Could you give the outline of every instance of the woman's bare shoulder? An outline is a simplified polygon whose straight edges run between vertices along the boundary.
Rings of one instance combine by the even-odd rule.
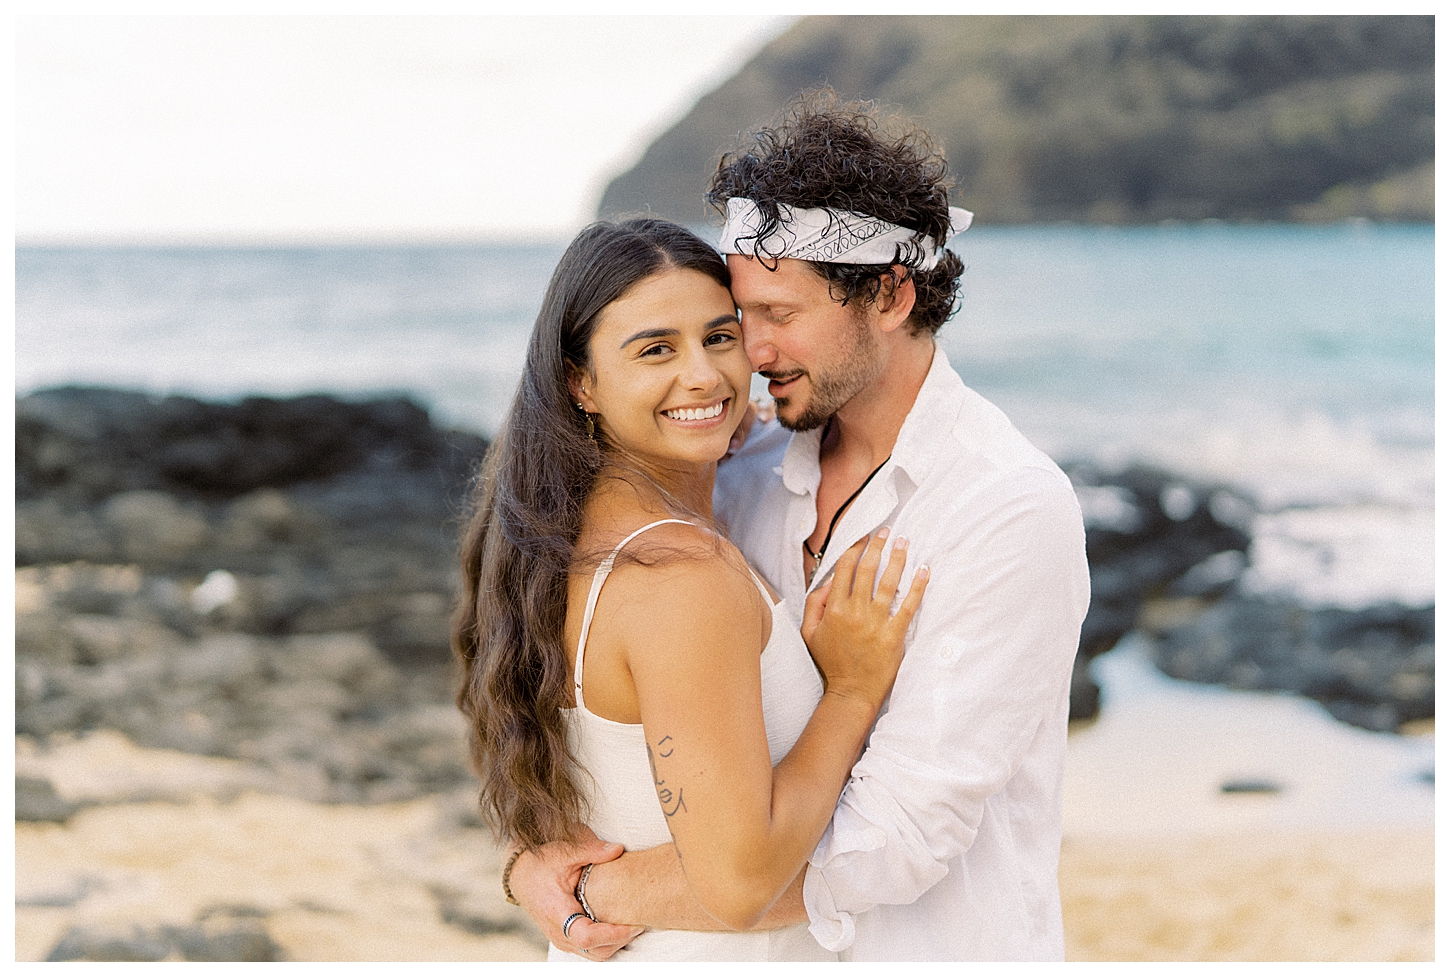
[[[724,537],[705,525],[691,522],[673,522],[653,527],[628,542],[615,558],[615,571],[661,583],[677,576],[692,582],[714,579],[725,585],[732,577],[739,577],[746,564],[737,548]]]
[[[615,589],[612,604],[646,611],[650,622],[700,633],[701,629],[725,626],[735,631],[758,618],[765,605],[742,555],[728,540],[702,525],[673,523],[655,527],[628,543],[616,559],[610,582]]]

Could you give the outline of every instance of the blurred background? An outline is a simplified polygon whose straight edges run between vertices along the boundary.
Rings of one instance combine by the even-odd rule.
[[[16,959],[535,960],[546,944],[498,889],[499,852],[480,824],[453,693],[447,636],[468,478],[511,398],[542,288],[572,234],[592,219],[646,210],[711,232],[701,194],[719,156],[806,88],[825,83],[921,123],[939,140],[975,226],[952,244],[966,262],[961,309],[940,336],[954,367],[1072,475],[1087,523],[1094,596],[1075,671],[1061,875],[1069,960],[1433,960],[1434,662],[1434,25],[1431,17],[413,17],[25,17],[16,19]]]

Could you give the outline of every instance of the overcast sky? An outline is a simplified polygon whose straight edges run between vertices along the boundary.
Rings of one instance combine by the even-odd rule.
[[[591,219],[606,181],[636,160],[646,145],[793,20],[785,17],[618,16],[472,17],[21,17],[16,20],[16,231],[18,241],[77,240],[559,237]]]

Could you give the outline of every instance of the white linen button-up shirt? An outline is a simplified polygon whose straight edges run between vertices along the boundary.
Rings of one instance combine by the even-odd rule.
[[[844,960],[1063,960],[1064,950],[1057,876],[1062,782],[1071,671],[1090,594],[1083,523],[1072,485],[1058,467],[1024,438],[998,409],[964,385],[939,348],[888,461],[842,517],[814,581],[819,584],[851,544],[885,524],[911,542],[905,584],[915,564],[928,563],[932,572],[897,680],[806,872],[804,894],[812,935]],[[806,598],[802,544],[816,524],[820,431],[791,434],[772,423],[718,469],[715,515],[749,560],[770,579],[799,622]]]

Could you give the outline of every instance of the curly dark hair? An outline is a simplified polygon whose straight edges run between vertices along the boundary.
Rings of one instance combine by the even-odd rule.
[[[885,116],[873,102],[842,101],[831,88],[806,92],[788,109],[780,126],[765,127],[748,136],[747,145],[721,158],[705,200],[723,215],[732,196],[754,200],[765,219],[756,242],[769,237],[778,228],[781,204],[802,208],[832,208],[875,217],[945,242],[950,233],[948,191],[952,186],[943,154],[927,132],[899,118]],[[924,331],[934,335],[957,308],[963,263],[955,253],[947,249],[935,269],[910,271],[917,297],[909,321],[913,336]],[[842,305],[858,302],[858,308],[876,300],[883,288],[893,291],[896,281],[890,264],[856,265],[810,261]],[[910,258],[909,251],[921,244],[918,236],[897,257]]]
[[[654,218],[594,223],[580,232],[562,256],[546,290],[529,343],[525,368],[509,412],[482,466],[474,488],[471,516],[461,542],[463,590],[453,621],[451,645],[463,671],[455,702],[466,717],[471,758],[482,783],[481,800],[484,819],[502,840],[533,846],[570,837],[585,811],[560,707],[572,704],[572,654],[562,646],[569,573],[597,563],[596,555],[576,553],[585,502],[616,448],[605,437],[593,435],[571,399],[568,382],[571,371],[590,370],[589,345],[602,312],[636,284],[657,273],[677,268],[699,271],[729,289],[728,267],[712,247],[683,227]]]

